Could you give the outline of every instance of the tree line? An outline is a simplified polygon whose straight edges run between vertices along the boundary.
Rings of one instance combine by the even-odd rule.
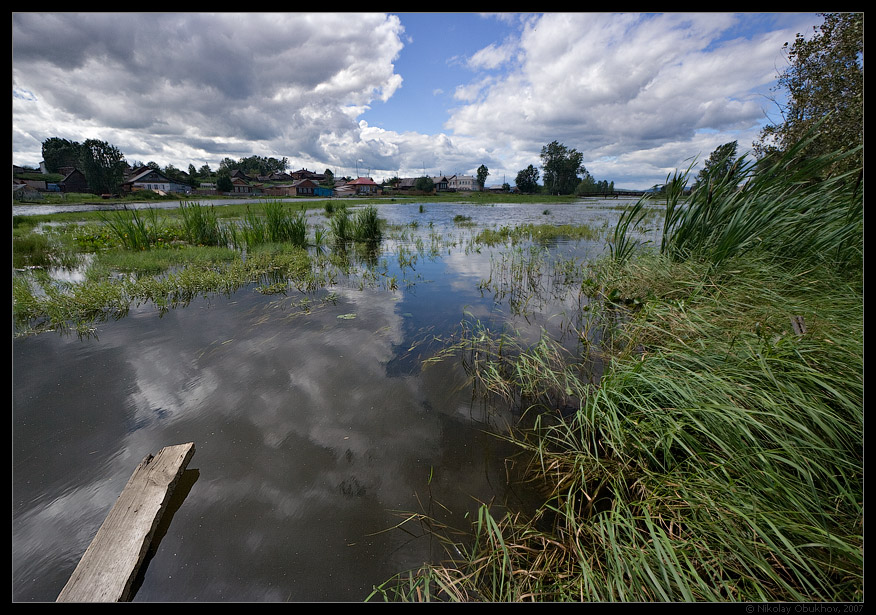
[[[515,182],[517,189],[524,193],[534,193],[543,192],[556,195],[571,195],[603,194],[614,192],[614,181],[597,180],[590,174],[582,163],[584,154],[555,140],[541,148],[541,156],[543,185],[539,185],[539,169],[531,164],[518,172]]]
[[[190,163],[186,172],[170,164],[163,167],[152,161],[145,163],[134,161],[129,164],[120,150],[115,146],[105,141],[90,139],[82,143],[52,136],[42,143],[42,156],[48,173],[61,174],[66,169],[72,168],[80,170],[85,176],[90,190],[95,193],[115,193],[124,181],[126,171],[131,168],[150,167],[179,184],[197,187],[203,182],[216,182],[219,191],[232,191],[231,173],[237,169],[249,176],[266,176],[287,171],[289,163],[285,156],[281,159],[256,155],[234,159],[227,157],[220,162],[219,167],[215,172],[207,163],[198,168]],[[325,175],[328,182],[333,184],[333,172],[326,168]]]

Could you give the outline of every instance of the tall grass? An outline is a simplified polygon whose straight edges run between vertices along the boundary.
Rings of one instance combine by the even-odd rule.
[[[351,241],[370,243],[379,243],[382,238],[382,225],[376,207],[369,205],[358,211],[351,217],[345,208],[337,209],[330,218],[329,227],[336,243],[345,243]]]
[[[150,249],[157,239],[158,215],[154,209],[146,209],[142,215],[136,210],[129,211],[123,210],[116,210],[109,214],[101,214],[101,219],[124,248],[132,250],[145,250]]]
[[[228,244],[228,238],[226,232],[219,223],[214,209],[212,205],[208,207],[196,202],[181,202],[179,210],[182,218],[182,235],[185,240],[194,245],[211,246],[219,246]]]
[[[749,160],[742,156],[725,176],[713,178],[693,189],[687,199],[682,198],[689,171],[675,174],[667,181],[665,211],[660,252],[675,260],[698,259],[716,263],[756,250],[767,251],[783,257],[814,263],[827,259],[844,266],[859,267],[863,261],[863,198],[854,198],[860,170],[830,176],[829,169],[841,154],[801,159],[800,154],[808,141],[804,140],[784,153],[760,160]],[[619,263],[628,260],[635,248],[629,236],[629,229],[641,215],[644,202],[640,201],[620,218],[612,245],[612,254]]]
[[[249,246],[271,243],[288,243],[298,247],[303,247],[307,245],[307,227],[306,216],[303,210],[299,209],[294,210],[286,204],[278,201],[270,201],[264,204],[264,215],[259,214],[247,208],[240,228],[238,233],[242,242]]]
[[[835,178],[824,173],[824,162],[783,157],[737,168],[737,179],[721,178],[681,201],[684,173],[672,179],[661,250],[647,253],[616,242],[612,257],[594,264],[591,288],[605,298],[596,316],[614,321],[616,309],[629,312],[615,338],[602,346],[606,366],[598,384],[584,378],[573,363],[559,362],[553,339],[510,353],[508,341],[487,337],[478,342],[472,375],[500,399],[526,400],[529,421],[514,438],[528,454],[530,477],[546,494],[544,505],[531,515],[494,514],[485,504],[472,528],[471,541],[451,540],[446,565],[425,567],[377,588],[371,598],[512,601],[863,601],[863,200],[850,175]],[[572,402],[575,411],[561,414],[550,409]],[[620,223],[629,229],[639,209]],[[621,301],[630,297],[644,298],[637,304]]]

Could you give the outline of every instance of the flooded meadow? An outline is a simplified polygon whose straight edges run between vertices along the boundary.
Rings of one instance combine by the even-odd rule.
[[[165,446],[194,441],[196,452],[171,502],[169,520],[159,530],[137,588],[134,601],[361,601],[392,575],[446,557],[445,545],[430,528],[467,530],[480,504],[525,512],[538,498],[517,481],[524,461],[518,448],[501,438],[519,418],[519,406],[496,402],[473,382],[464,343],[477,335],[506,333],[523,346],[550,336],[575,360],[586,338],[586,264],[604,253],[624,201],[583,200],[567,203],[489,204],[386,202],[376,207],[385,229],[379,245],[365,248],[310,247],[320,281],[302,288],[281,278],[245,284],[229,292],[198,294],[169,307],[148,301],[129,306],[123,317],[95,323],[86,333],[52,331],[13,337],[13,601],[54,601],[139,461]],[[309,210],[308,228],[328,226],[323,211]]]

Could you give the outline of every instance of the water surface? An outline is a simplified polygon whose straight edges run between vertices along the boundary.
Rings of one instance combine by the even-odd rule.
[[[86,338],[50,333],[13,340],[13,601],[54,601],[137,464],[164,446],[192,441],[197,449],[136,593],[135,601],[359,601],[394,574],[443,557],[443,547],[414,521],[396,528],[410,513],[424,513],[455,527],[466,528],[481,501],[517,509],[531,505],[530,494],[507,481],[516,451],[497,437],[515,417],[508,409],[487,407],[473,391],[458,360],[422,365],[465,318],[535,336],[544,330],[559,331],[580,306],[580,288],[568,287],[518,311],[496,287],[485,284],[512,248],[473,248],[469,240],[477,229],[530,222],[607,224],[617,217],[616,202],[548,206],[509,204],[482,206],[442,203],[379,205],[380,216],[404,231],[387,234],[369,284],[354,275],[316,293],[261,294],[253,284],[228,296],[215,294],[162,313],[149,304],[136,307],[122,320],[98,324],[94,335]],[[538,247],[557,258],[588,259],[605,249],[601,240]],[[460,226],[453,217],[465,213],[472,225]]]

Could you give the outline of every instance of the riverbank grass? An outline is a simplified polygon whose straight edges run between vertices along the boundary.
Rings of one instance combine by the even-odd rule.
[[[863,601],[863,199],[854,174],[836,178],[822,173],[831,160],[801,162],[790,156],[741,167],[741,172],[698,189],[684,203],[678,198],[686,180],[683,174],[669,180],[663,241],[649,250],[628,235],[642,211],[633,207],[618,224],[610,256],[594,264],[584,288],[594,299],[587,305],[601,337],[586,350],[597,353],[604,370],[598,382],[581,377],[580,359],[557,363],[558,344],[550,338],[512,353],[507,343],[473,363],[472,378],[495,400],[520,405],[521,429],[508,436],[520,445],[530,482],[545,494],[544,504],[532,514],[509,513],[484,505],[466,541],[448,537],[448,564],[407,572],[374,589],[370,599],[418,600],[692,602]],[[496,349],[497,341],[480,337],[483,349]]]

